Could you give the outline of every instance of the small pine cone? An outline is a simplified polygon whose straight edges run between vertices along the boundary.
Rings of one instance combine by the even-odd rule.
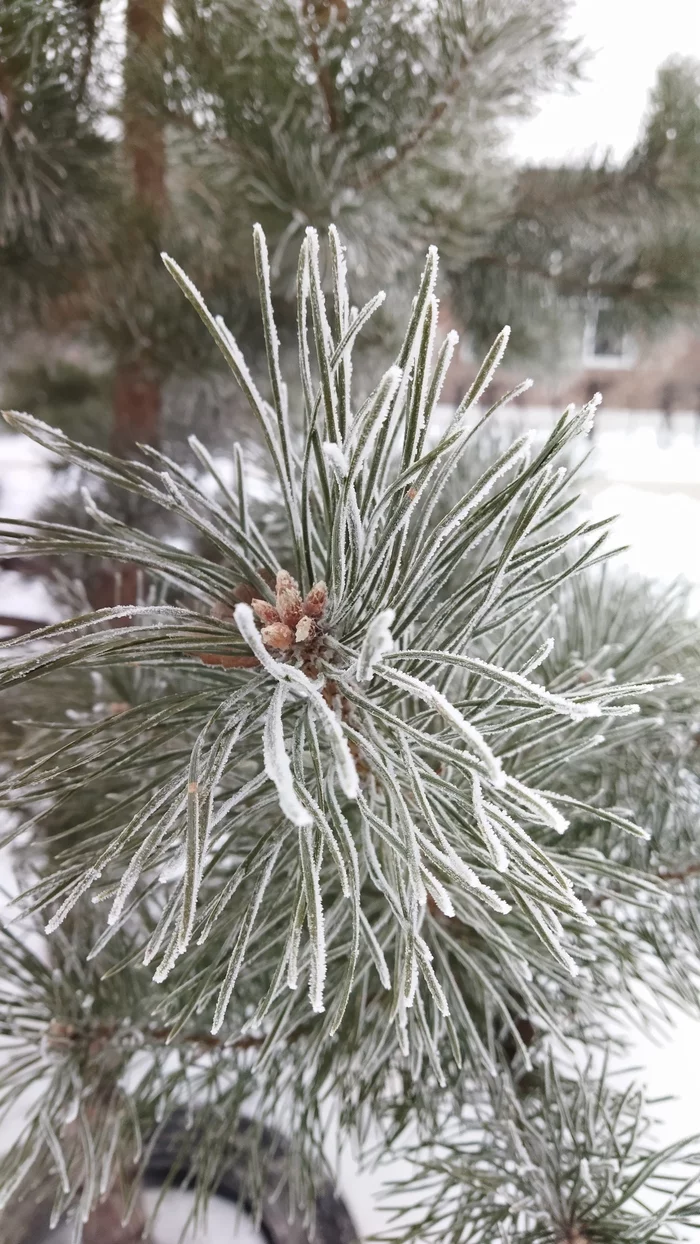
[[[264,627],[261,632],[261,636],[263,641],[266,646],[284,650],[291,648],[294,642],[294,633],[291,628],[281,621],[277,621]]]
[[[327,590],[325,582],[321,581],[312,586],[303,605],[303,611],[305,615],[315,619],[320,619],[324,612],[327,600]]]
[[[288,627],[295,628],[302,615],[302,602],[297,583],[287,571],[281,570],[277,572],[276,587],[277,610],[280,618]]]
[[[308,616],[303,616],[297,624],[295,632],[295,638],[297,643],[306,643],[312,638],[315,632],[316,628],[314,620]]]
[[[268,626],[280,621],[279,613],[275,607],[266,601],[259,599],[252,599],[251,606],[254,612],[264,625]]]

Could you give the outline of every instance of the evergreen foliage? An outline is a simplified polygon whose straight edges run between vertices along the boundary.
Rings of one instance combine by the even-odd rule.
[[[172,258],[164,263],[209,333],[248,400],[271,466],[266,494],[250,496],[244,451],[212,456],[195,435],[186,467],[153,448],[131,461],[85,445],[25,414],[6,413],[7,422],[91,477],[85,525],[3,520],[0,531],[4,556],[88,556],[139,569],[136,604],[83,614],[2,646],[0,684],[11,705],[22,696],[18,761],[5,763],[1,791],[25,875],[24,920],[46,922],[46,934],[3,930],[3,1031],[16,1052],[0,1076],[4,1104],[40,1083],[22,1140],[0,1164],[5,1197],[48,1163],[56,1184],[56,1215],[74,1212],[76,1240],[98,1196],[120,1181],[137,1190],[151,1135],[184,1105],[200,1114],[194,1162],[201,1202],[215,1183],[240,1111],[253,1107],[259,1127],[277,1124],[292,1138],[287,1171],[293,1200],[309,1203],[324,1142],[335,1126],[363,1143],[377,1125],[388,1148],[419,1132],[419,1166],[438,1193],[423,1225],[438,1239],[567,1243],[667,1239],[699,1215],[689,1184],[664,1212],[638,1210],[659,1164],[642,1146],[642,1100],[568,1066],[577,1046],[606,1047],[611,1018],[650,1012],[644,982],[660,982],[655,994],[696,1007],[697,633],[679,601],[619,582],[607,569],[608,524],[590,521],[575,496],[571,453],[590,427],[596,404],[566,410],[543,441],[525,434],[477,470],[479,440],[513,392],[484,410],[484,397],[508,340],[503,329],[446,427],[435,416],[457,335],[438,341],[437,252],[430,248],[401,346],[367,396],[354,397],[353,352],[383,296],[352,309],[339,234],[328,232],[332,297],[324,295],[318,234],[306,231],[297,276],[299,412],[290,410],[291,377],[282,375],[265,235],[257,226],[253,241],[269,375],[258,383],[231,332]],[[117,487],[160,507],[181,526],[177,541],[132,528],[103,508],[102,489]],[[254,1203],[261,1155],[252,1146],[249,1195]],[[462,1140],[445,1133],[446,1116],[465,1121]]]
[[[485,349],[506,317],[514,326],[514,350],[552,363],[580,344],[581,322],[602,297],[619,304],[625,324],[648,328],[695,311],[700,276],[693,152],[699,136],[697,65],[687,60],[663,69],[639,143],[623,168],[608,160],[580,168],[514,170],[503,142],[513,121],[533,110],[543,92],[575,86],[586,59],[564,34],[568,5],[558,0],[260,0],[177,0],[166,13],[163,0],[128,0],[124,14],[111,0],[7,0],[0,15],[0,233],[1,309],[7,333],[29,324],[51,334],[83,335],[109,360],[114,374],[113,420],[100,439],[127,455],[137,440],[173,446],[165,387],[174,371],[206,377],[217,358],[207,341],[195,341],[183,309],[173,305],[157,252],[174,249],[213,309],[223,314],[249,350],[257,348],[255,274],[247,244],[252,222],[260,218],[270,242],[272,287],[278,300],[282,341],[294,345],[294,255],[305,228],[337,222],[344,234],[361,298],[379,277],[393,295],[367,344],[382,343],[403,317],[403,298],[428,242],[440,243],[454,312],[478,350]]]

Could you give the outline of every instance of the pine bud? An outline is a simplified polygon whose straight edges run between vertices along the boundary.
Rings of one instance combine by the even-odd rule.
[[[321,618],[324,612],[327,600],[327,590],[325,582],[320,581],[311,588],[303,604],[303,610],[304,614],[312,618],[317,619]]]
[[[248,583],[242,583],[233,591],[233,596],[236,601],[243,602],[249,604],[251,603],[255,595],[255,589]]]
[[[258,618],[262,621],[265,626],[279,622],[280,618],[277,609],[272,605],[266,601],[259,599],[253,599],[251,602],[251,607]]]
[[[279,620],[264,627],[261,632],[261,636],[263,641],[266,646],[284,650],[291,648],[294,641],[294,633],[290,627]]]
[[[302,616],[302,602],[297,583],[287,571],[281,570],[277,573],[276,585],[277,611],[280,618],[288,627],[294,628]]]
[[[303,616],[297,624],[295,632],[295,638],[297,643],[304,643],[309,641],[312,637],[316,629],[314,621],[310,616]]]

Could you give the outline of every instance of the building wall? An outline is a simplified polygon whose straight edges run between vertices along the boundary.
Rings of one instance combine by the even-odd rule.
[[[656,342],[637,345],[636,360],[629,368],[614,368],[607,359],[598,366],[583,366],[551,384],[541,378],[519,401],[524,406],[564,407],[568,402],[583,403],[597,391],[602,392],[605,405],[613,409],[674,411],[681,410],[700,413],[700,334],[686,328],[677,328],[669,336]],[[450,371],[444,399],[451,404],[459,400],[476,374],[477,367],[473,361],[461,357],[456,358]],[[490,391],[493,397],[497,397],[520,382],[527,373],[526,365],[508,368],[507,364],[498,370]]]

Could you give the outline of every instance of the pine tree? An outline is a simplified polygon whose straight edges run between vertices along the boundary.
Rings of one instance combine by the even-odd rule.
[[[379,1127],[387,1153],[405,1145],[417,1166],[409,1205],[420,1226],[398,1224],[392,1238],[576,1244],[674,1240],[700,1221],[692,1146],[656,1153],[644,1137],[644,1099],[595,1065],[611,1042],[611,1021],[627,1016],[641,1023],[659,1000],[697,1007],[698,632],[682,597],[623,580],[609,568],[608,525],[588,519],[572,487],[578,441],[590,428],[597,402],[565,411],[546,438],[523,435],[485,464],[477,448],[514,390],[485,409],[485,396],[508,339],[503,329],[453,416],[440,428],[435,415],[457,335],[437,344],[437,251],[430,249],[398,353],[364,397],[354,398],[352,356],[383,295],[353,311],[339,233],[329,230],[332,298],[324,296],[318,234],[310,228],[302,242],[297,280],[299,421],[291,408],[292,376],[282,374],[265,235],[254,230],[267,377],[254,379],[235,337],[174,260],[163,257],[191,309],[193,333],[209,331],[251,408],[272,469],[264,495],[251,495],[244,451],[212,455],[195,435],[186,468],[155,448],[132,461],[86,445],[22,413],[5,419],[90,477],[86,526],[4,520],[0,533],[8,557],[87,556],[138,566],[141,583],[135,604],[83,614],[4,645],[0,681],[19,744],[0,787],[25,887],[23,924],[3,928],[2,1030],[14,1051],[1,1076],[4,1105],[34,1086],[23,1137],[0,1164],[3,1199],[55,1190],[54,1219],[67,1213],[88,1239],[98,1202],[134,1205],[151,1146],[184,1109],[197,1116],[187,1154],[200,1206],[219,1181],[242,1116],[248,1115],[246,1201],[261,1203],[269,1128],[284,1127],[286,1194],[298,1206],[311,1205],[330,1131],[362,1144]],[[190,533],[174,543],[125,524],[103,507],[114,486],[161,507]]]
[[[553,365],[571,343],[579,349],[586,317],[601,306],[611,308],[621,331],[635,331],[642,337],[662,330],[679,318],[696,323],[700,274],[700,236],[696,206],[698,191],[698,151],[700,147],[700,62],[677,55],[660,67],[636,145],[622,164],[608,156],[568,167],[526,168],[516,177],[510,206],[491,233],[487,244],[461,271],[453,264],[449,284],[455,309],[470,326],[477,344],[483,347],[506,317],[514,324],[512,346],[522,357],[539,357]]]
[[[113,377],[113,410],[101,443],[125,451],[136,441],[163,441],[163,411],[177,406],[181,386],[166,385],[176,370],[205,382],[215,354],[194,348],[189,323],[172,304],[157,253],[164,246],[178,249],[208,300],[254,348],[256,286],[247,243],[254,219],[261,218],[271,243],[274,291],[287,302],[281,325],[293,343],[294,252],[305,227],[338,220],[348,238],[358,277],[379,272],[390,287],[448,217],[452,234],[481,234],[503,196],[500,163],[492,158],[500,118],[526,111],[542,88],[577,75],[579,55],[562,33],[566,7],[553,0],[510,0],[495,8],[470,0],[371,0],[360,4],[326,0],[176,0],[167,18],[162,0],[128,0],[123,25],[109,0],[9,0],[0,18],[3,183],[0,192],[4,319],[10,333],[28,324],[91,340]]]
[[[249,349],[255,349],[255,279],[247,242],[253,221],[261,218],[271,245],[273,290],[280,301],[280,332],[293,347],[294,253],[304,228],[337,221],[347,239],[360,295],[377,276],[393,293],[392,304],[374,335],[379,344],[403,315],[404,274],[413,281],[421,251],[433,240],[441,246],[454,311],[480,350],[507,317],[514,326],[513,346],[522,354],[561,357],[595,298],[614,298],[629,323],[646,327],[694,310],[700,278],[692,154],[698,143],[697,66],[688,61],[663,69],[641,140],[627,164],[517,172],[506,160],[503,139],[513,119],[530,111],[542,92],[577,82],[583,56],[562,34],[568,6],[558,0],[512,0],[493,6],[474,0],[338,0],[177,0],[167,20],[162,0],[131,0],[121,21],[110,0],[8,0],[0,17],[0,117],[2,309],[6,337],[29,325],[54,339],[92,343],[93,388],[110,390],[98,443],[124,452],[143,439],[174,452],[192,405],[215,433],[219,378],[212,376],[213,352],[195,349],[187,320],[173,307],[157,256],[162,247],[177,249],[210,304],[227,317]],[[61,400],[60,345],[57,350],[53,419],[80,436],[93,407],[76,402],[71,415]],[[13,385],[24,402],[27,389],[20,374]]]

